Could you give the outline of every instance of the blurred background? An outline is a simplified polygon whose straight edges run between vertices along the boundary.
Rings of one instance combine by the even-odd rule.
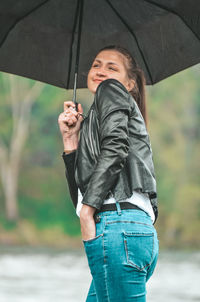
[[[28,79],[0,72],[0,267],[0,301],[5,302],[14,301],[54,301],[56,296],[58,302],[67,301],[72,302],[84,300],[91,279],[81,240],[79,222],[71,201],[64,173],[64,164],[62,159],[63,145],[57,121],[59,115],[63,110],[63,102],[72,99],[72,92]],[[200,295],[197,284],[200,268],[200,238],[199,234],[200,224],[200,86],[200,65],[196,65],[152,86],[147,86],[147,103],[149,119],[148,128],[150,134],[158,188],[159,216],[155,226],[158,233],[161,251],[157,271],[152,278],[149,291],[149,301],[200,301]],[[86,113],[93,101],[93,96],[85,89],[79,89],[77,98]],[[79,290],[73,287],[79,279]],[[166,300],[159,298],[166,292]]]

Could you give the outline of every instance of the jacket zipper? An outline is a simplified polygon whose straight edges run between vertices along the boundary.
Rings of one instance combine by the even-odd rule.
[[[91,131],[92,127],[92,122],[93,110],[91,110],[89,117],[89,130],[88,128],[90,142],[92,154],[95,160],[96,161],[97,161],[94,150],[92,135]]]

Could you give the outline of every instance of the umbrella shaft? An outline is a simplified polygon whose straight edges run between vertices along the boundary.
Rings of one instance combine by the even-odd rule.
[[[80,48],[81,38],[82,28],[83,12],[84,0],[78,0],[79,2],[79,11],[78,16],[79,14],[78,20],[79,24],[78,22],[78,32],[77,43],[76,58],[75,71],[75,75],[76,73],[78,74],[79,59],[80,53]]]
[[[80,52],[81,34],[82,30],[82,26],[83,12],[84,0],[78,0],[78,34],[77,41],[76,58],[75,69],[74,82],[73,99],[74,104],[75,102],[76,108],[77,110],[78,104],[76,101],[76,90],[77,86],[78,70],[79,62]]]

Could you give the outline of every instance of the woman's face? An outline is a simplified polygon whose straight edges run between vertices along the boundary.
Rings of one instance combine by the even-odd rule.
[[[128,76],[125,65],[125,61],[126,59],[122,54],[117,51],[113,50],[104,50],[99,53],[96,57],[94,61],[88,74],[87,82],[88,88],[92,93],[95,93],[98,86],[101,82],[107,79],[115,79],[122,83],[126,88],[129,92],[134,86],[134,80],[129,79]]]

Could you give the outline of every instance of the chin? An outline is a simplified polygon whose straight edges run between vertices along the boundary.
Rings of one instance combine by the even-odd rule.
[[[99,85],[99,84],[94,85],[93,83],[93,85],[89,85],[88,88],[89,89],[91,93],[95,94],[97,89]]]

